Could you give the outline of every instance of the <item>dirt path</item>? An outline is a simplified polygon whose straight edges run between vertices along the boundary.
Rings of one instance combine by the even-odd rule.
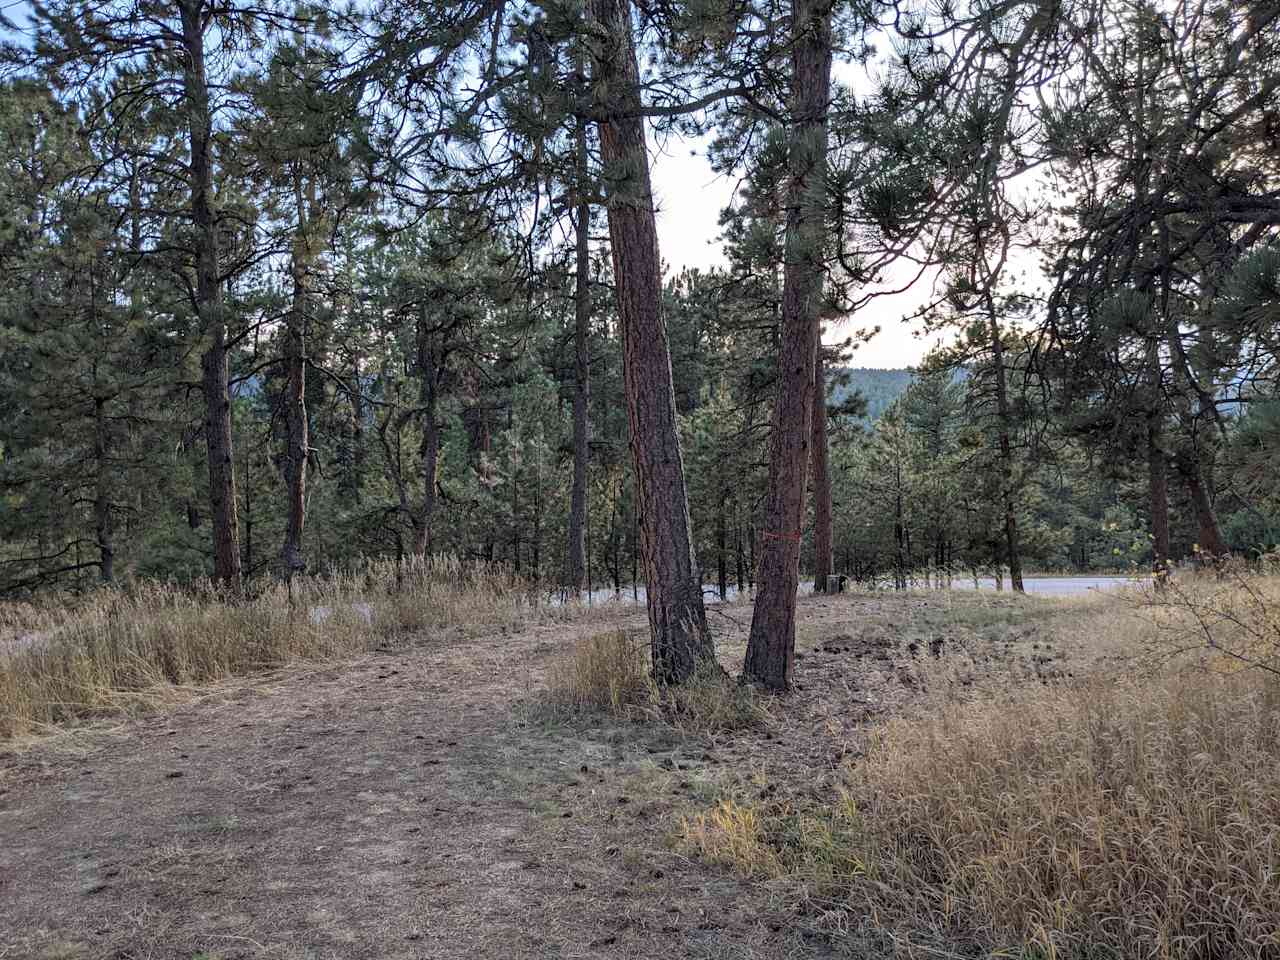
[[[788,913],[775,889],[681,857],[670,842],[681,815],[702,811],[721,797],[800,806],[829,803],[873,722],[932,695],[970,696],[987,681],[1045,683],[1071,673],[1073,654],[1045,630],[1051,602],[979,594],[806,598],[799,607],[798,690],[775,708],[775,723],[711,737],[684,737],[665,724],[540,718],[519,706],[542,687],[546,666],[580,637],[616,628],[645,631],[640,611],[471,639],[429,640],[414,649],[215,687],[184,706],[107,731],[78,732],[0,757],[0,957],[225,960],[262,957],[290,959],[682,958],[756,960],[875,956],[867,946],[810,935],[819,918]],[[740,664],[750,610],[732,606],[716,612],[717,644],[727,668]]]
[[[227,685],[194,704],[105,733],[79,734],[0,760],[0,958],[365,958],[632,957],[773,958],[829,955],[830,948],[779,928],[760,892],[670,850],[672,810],[692,801],[684,751],[702,750],[656,731],[652,742],[520,722],[511,700],[537,683],[541,668],[570,634],[600,631],[598,625],[536,627],[517,634],[380,656],[321,669],[299,668],[266,682]],[[643,796],[626,793],[637,776],[648,786]]]

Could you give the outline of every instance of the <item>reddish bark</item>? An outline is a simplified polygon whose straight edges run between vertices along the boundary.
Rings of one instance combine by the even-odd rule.
[[[788,160],[787,217],[778,395],[773,416],[768,487],[766,493],[756,599],[742,679],[779,691],[790,689],[794,667],[795,623],[801,530],[813,413],[819,308],[822,295],[825,234],[825,180],[832,41],[830,5],[812,0],[796,0],[792,8],[792,137]]]
[[[576,233],[575,319],[574,336],[575,358],[575,391],[573,405],[573,473],[568,536],[568,581],[574,596],[581,596],[586,584],[586,518],[590,431],[589,416],[590,385],[589,332],[591,308],[589,242],[590,204],[586,198],[587,160],[586,129],[580,124],[577,134],[577,187],[578,195]]]
[[[589,0],[589,16],[596,28],[592,53],[595,87],[606,92],[602,107],[609,119],[597,123],[608,198],[608,219],[622,337],[625,390],[640,513],[640,552],[645,575],[655,680],[662,684],[681,683],[706,663],[714,663],[714,651],[705,616],[700,573],[695,561],[666,327],[662,312],[660,264],[637,61],[632,33],[630,0]]]
[[[814,560],[814,592],[825,592],[828,578],[833,572],[832,490],[828,464],[828,444],[825,375],[820,342],[816,354],[813,398],[811,462],[814,503],[814,529],[813,538]]]
[[[205,67],[203,4],[198,0],[179,0],[184,61],[183,87],[189,122],[191,209],[195,250],[196,306],[208,345],[201,359],[213,542],[214,578],[236,593],[242,586],[229,382],[229,367],[226,324],[223,310],[216,227],[211,204],[211,147],[212,125]]]

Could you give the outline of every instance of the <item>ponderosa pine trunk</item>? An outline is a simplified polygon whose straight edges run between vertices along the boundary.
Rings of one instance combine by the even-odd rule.
[[[541,552],[542,534],[543,496],[541,461],[540,456],[535,449],[534,480],[533,490],[534,498],[532,517],[533,528],[531,548],[532,558],[533,581],[539,584],[541,577]]]
[[[740,518],[738,502],[735,496],[733,503],[735,538],[735,565],[736,583],[739,596],[743,596],[747,590],[744,559],[742,522]]]
[[[1153,417],[1148,425],[1147,440],[1149,486],[1149,501],[1152,543],[1152,571],[1158,585],[1162,584],[1163,578],[1168,573],[1170,554],[1170,536],[1168,502],[1168,483],[1166,458],[1161,443],[1161,433],[1158,419]]]
[[[568,577],[570,589],[575,597],[581,597],[586,581],[586,527],[587,491],[590,433],[589,416],[590,384],[589,331],[591,307],[589,242],[590,208],[586,190],[587,168],[587,145],[585,124],[580,121],[576,135],[577,165],[577,195],[575,305],[574,347],[575,353],[575,389],[573,405],[573,471],[568,538]]]
[[[716,525],[717,559],[717,583],[719,596],[722,602],[727,599],[728,580],[727,563],[727,530],[726,509],[728,494],[723,491],[718,499]]]
[[[211,147],[212,123],[206,75],[201,0],[179,0],[184,56],[183,90],[189,128],[191,205],[196,277],[196,307],[207,345],[201,359],[215,579],[234,593],[241,588],[241,568],[229,380],[227,333],[222,301],[216,226],[211,205]]]
[[[1188,492],[1197,519],[1199,557],[1203,562],[1213,563],[1226,557],[1230,551],[1221,532],[1215,508],[1209,493],[1200,461],[1194,450],[1182,450],[1176,458],[1177,466]]]
[[[419,452],[422,482],[424,487],[422,505],[419,513],[414,519],[414,534],[413,553],[419,559],[424,559],[430,554],[432,547],[432,524],[436,499],[436,477],[438,465],[439,443],[439,428],[434,415],[426,415],[423,422],[423,435]]]
[[[1231,552],[1224,539],[1210,492],[1212,486],[1205,482],[1204,467],[1196,445],[1194,423],[1198,416],[1183,408],[1183,439],[1174,457],[1174,463],[1188,491],[1197,520],[1199,560],[1212,563],[1224,558]],[[1171,316],[1168,306],[1170,284],[1169,229],[1166,221],[1160,221],[1161,250],[1165,266],[1162,286],[1163,314],[1175,379],[1185,404],[1189,407],[1193,396],[1207,407],[1213,400],[1203,395],[1191,372],[1191,364],[1184,347],[1175,319]]]
[[[995,368],[999,448],[1005,548],[1012,590],[1025,594],[1023,581],[1015,502],[1014,468],[1011,439],[1012,412],[1009,401],[1002,335],[992,294],[988,290],[985,296],[989,331]]]
[[[1163,413],[1161,406],[1161,386],[1162,376],[1157,339],[1153,338],[1148,345],[1146,363],[1151,394],[1149,400],[1146,435],[1150,521],[1152,546],[1152,574],[1157,588],[1163,587],[1170,568],[1170,532],[1168,494],[1168,459],[1164,448]],[[1167,286],[1162,312],[1162,317],[1167,311]]]
[[[814,403],[815,376],[825,239],[825,180],[832,49],[831,8],[828,0],[794,0],[791,13],[792,125],[788,162],[787,213],[778,393],[774,411],[756,598],[742,679],[779,691],[790,690],[794,669],[795,625],[801,532]]]
[[[281,466],[286,489],[287,513],[282,556],[286,576],[290,578],[307,567],[303,552],[303,540],[309,440],[309,428],[305,399],[306,328],[308,313],[308,272],[311,258],[307,211],[300,182],[295,173],[295,189],[297,225],[291,266],[294,286],[292,304],[286,318],[284,355],[287,379],[284,405],[286,440]]]
[[[343,437],[344,448],[342,459],[343,470],[339,480],[339,487],[343,495],[356,505],[361,504],[363,487],[364,453],[364,429],[365,413],[363,393],[364,387],[359,355],[353,351],[348,395],[349,411],[348,425]]]
[[[94,505],[95,533],[99,556],[100,581],[108,585],[114,581],[114,559],[115,553],[109,460],[110,450],[110,439],[105,411],[106,399],[95,396],[94,401],[95,424],[94,443],[95,467],[96,471]]]
[[[814,592],[825,592],[828,578],[833,572],[832,490],[829,472],[825,375],[819,329],[819,342],[815,359],[811,460],[814,503]]]
[[[632,32],[630,0],[589,0],[588,15],[595,28],[592,52],[595,88],[605,92],[598,127],[607,193],[608,220],[623,347],[624,381],[639,506],[642,562],[646,579],[654,677],[659,684],[676,684],[688,679],[704,664],[714,664],[714,650],[706,619],[699,570],[695,560],[681,448],[679,439],[668,337],[662,311],[660,264],[637,60]]]
[[[432,548],[432,527],[437,499],[436,488],[441,430],[438,418],[438,398],[442,359],[429,343],[424,324],[419,331],[418,358],[420,381],[419,393],[421,408],[422,436],[419,449],[419,468],[423,491],[421,506],[412,520],[414,529],[413,554],[420,559],[426,559]]]
[[[243,524],[244,529],[243,550],[243,566],[252,572],[254,564],[254,546],[253,533],[254,525],[253,502],[253,478],[251,472],[251,461],[247,447],[243,455],[244,499]]]
[[[907,588],[907,565],[905,547],[904,505],[902,491],[901,463],[895,463],[894,537],[895,547],[895,589],[901,591]]]

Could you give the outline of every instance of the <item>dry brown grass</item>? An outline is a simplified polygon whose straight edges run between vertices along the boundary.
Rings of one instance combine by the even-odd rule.
[[[103,591],[71,603],[9,604],[0,609],[0,739],[41,731],[66,722],[138,710],[170,698],[176,689],[234,676],[251,675],[293,661],[340,659],[382,646],[477,630],[516,626],[536,617],[568,618],[579,614],[578,607],[534,607],[527,584],[506,570],[444,557],[417,564],[374,563],[346,576],[297,580],[291,594],[284,584],[273,584],[252,598],[229,602],[212,591],[144,583],[127,591]]]
[[[1264,669],[1223,669],[1243,662],[1220,651],[1267,636],[1275,623],[1276,582],[1248,575],[1250,592],[1219,578],[1181,585],[1199,606],[1178,605],[1167,593],[1116,605],[1116,626],[1106,630],[1097,605],[1080,606],[1094,642],[1125,655],[1101,660],[1089,675],[1065,682],[1022,685],[976,699],[934,700],[928,713],[912,712],[889,720],[875,732],[865,757],[847,770],[840,794],[809,809],[736,798],[683,822],[682,840],[701,855],[750,876],[776,880],[828,927],[840,930],[868,922],[889,932],[905,954],[1065,957],[1280,958],[1280,678]],[[1202,615],[1207,608],[1231,613],[1214,621]],[[1153,654],[1164,672],[1151,675]],[[1201,630],[1200,645],[1185,642]]]
[[[534,707],[535,713],[556,718],[595,711],[631,721],[659,720],[688,733],[709,733],[767,724],[771,719],[766,703],[752,688],[735,684],[721,669],[709,669],[678,687],[663,689],[653,682],[647,638],[636,638],[617,630],[586,638],[549,668],[547,687]]]
[[[1197,576],[1172,578],[1163,589],[1146,587],[1129,595],[1130,602],[1150,627],[1149,653],[1176,664],[1197,660],[1219,671],[1258,669],[1280,676],[1280,555],[1273,554],[1251,564],[1233,560],[1220,563],[1212,572]]]
[[[555,660],[548,671],[548,688],[542,702],[549,710],[565,713],[600,711],[620,717],[648,702],[652,695],[647,651],[643,643],[621,631],[614,630],[589,637],[576,644],[570,653]]]

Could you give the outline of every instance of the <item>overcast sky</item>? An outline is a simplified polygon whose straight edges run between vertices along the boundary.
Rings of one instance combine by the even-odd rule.
[[[707,161],[703,143],[672,138],[664,145],[651,145],[660,252],[671,274],[687,267],[707,268],[726,263],[718,237],[720,211],[729,204],[737,180],[716,175]],[[882,332],[856,351],[851,361],[853,366],[894,368],[918,364],[932,342],[914,335],[914,328],[901,320],[928,299],[929,289],[920,289],[873,300],[848,321],[831,326],[825,338],[828,342],[843,339],[862,329],[880,326]],[[909,272],[902,278],[891,276],[892,285],[902,285]]]
[[[672,138],[664,145],[651,143],[660,250],[672,273],[686,266],[704,268],[725,263],[718,238],[718,214],[729,202],[737,181],[716,175],[707,161],[705,143]],[[824,341],[840,341],[865,329],[880,328],[880,333],[855,351],[850,364],[863,367],[896,368],[917,365],[938,339],[917,336],[919,324],[905,324],[903,317],[914,312],[930,299],[929,285],[923,278],[915,290],[873,299],[846,321],[828,326]],[[837,59],[833,64],[833,81],[860,93],[871,90],[877,61],[865,66]],[[882,288],[895,290],[907,284],[916,267],[904,264],[884,271]],[[891,48],[883,37],[878,45],[883,53]]]

